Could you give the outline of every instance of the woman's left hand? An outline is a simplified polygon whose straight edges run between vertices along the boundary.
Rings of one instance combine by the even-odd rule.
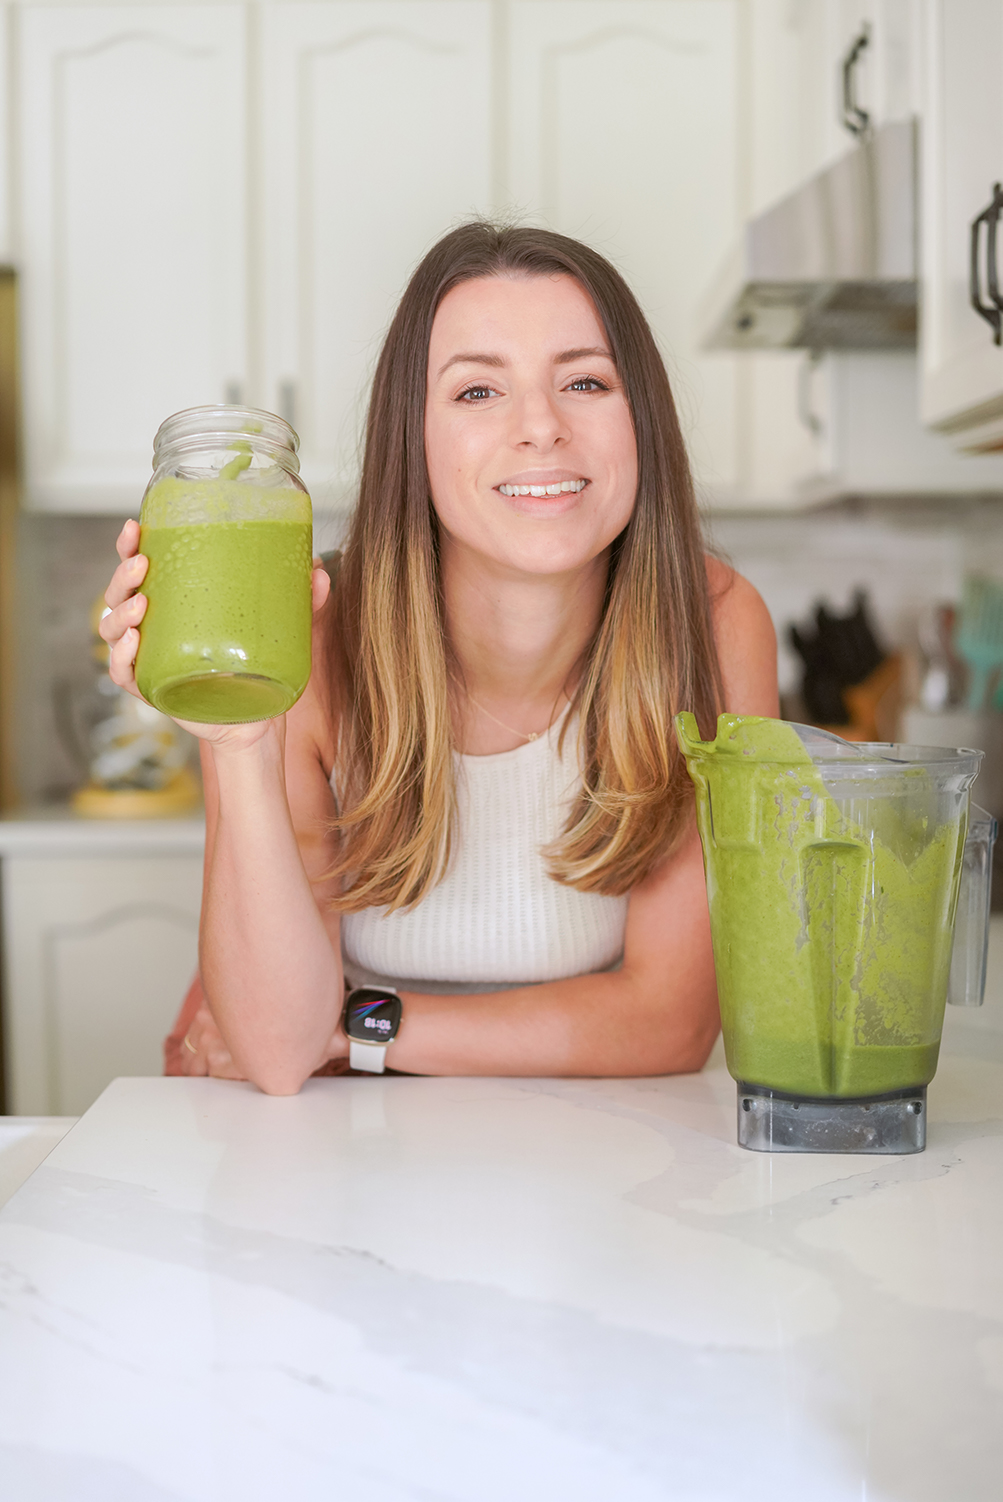
[[[199,1009],[182,1043],[179,1056],[183,1075],[191,1076],[208,1076],[227,1079],[241,1080],[246,1077],[238,1070],[209,1010],[204,1004]]]

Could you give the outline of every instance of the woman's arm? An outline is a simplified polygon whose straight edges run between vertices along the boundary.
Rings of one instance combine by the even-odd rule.
[[[621,970],[483,995],[434,996],[404,993],[401,1029],[387,1056],[390,1067],[409,1072],[448,1075],[630,1076],[692,1071],[703,1066],[717,1033],[719,1022],[701,846],[693,820],[680,848],[630,894],[623,962]],[[751,585],[717,560],[707,560],[726,709],[736,714],[778,715],[775,632],[763,602]]]
[[[206,798],[206,864],[200,944],[200,970],[213,1017],[233,1059],[234,1070],[270,1093],[294,1093],[309,1074],[332,1055],[331,1041],[339,1026],[343,994],[339,917],[329,904],[335,890],[324,877],[333,857],[330,826],[336,810],[324,763],[330,760],[330,729],[314,686],[324,672],[318,635],[315,631],[315,673],[303,698],[252,747],[203,746],[203,764]]]
[[[182,724],[201,739],[206,780],[207,840],[199,969],[223,1043],[209,1017],[198,1029],[191,1067],[250,1078],[267,1091],[290,1093],[328,1056],[341,1011],[342,991],[338,919],[329,909],[330,894],[323,873],[330,861],[328,823],[335,809],[323,764],[330,764],[330,727],[316,694],[316,683],[325,681],[322,633],[314,626],[314,677],[298,704],[282,719],[243,725]],[[110,648],[109,671],[114,682],[140,698],[134,669],[146,599],[140,591],[149,563],[139,552],[140,525],[130,519],[116,542],[121,561],[105,595],[108,608],[99,631]],[[330,579],[323,568],[314,566],[312,585],[314,611],[320,612],[328,596]]]

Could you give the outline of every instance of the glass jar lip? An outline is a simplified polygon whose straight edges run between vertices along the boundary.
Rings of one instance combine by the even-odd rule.
[[[286,449],[289,457],[284,461],[298,471],[299,437],[287,420],[273,413],[245,405],[211,404],[182,410],[168,417],[159,427],[154,439],[153,465],[156,470],[168,449],[205,447],[216,439],[218,446],[227,446],[237,436],[253,444],[256,439],[266,447]]]

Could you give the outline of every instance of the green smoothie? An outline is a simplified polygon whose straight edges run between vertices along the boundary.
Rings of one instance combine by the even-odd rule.
[[[150,561],[142,589],[149,603],[141,628],[136,674],[141,693],[159,709],[179,719],[220,724],[256,721],[282,714],[299,698],[310,676],[312,530],[309,497],[295,490],[257,486],[235,479],[196,481],[167,478],[154,485],[143,503],[140,550]]]
[[[916,1087],[931,1080],[937,1063],[953,941],[953,922],[967,823],[967,796],[938,797],[931,775],[922,765],[897,766],[854,787],[852,762],[841,763],[837,800],[794,730],[781,721],[721,715],[715,741],[702,742],[693,715],[682,714],[675,725],[697,793],[697,815],[704,852],[718,988],[728,1068],[736,1080],[806,1097],[860,1097]]]

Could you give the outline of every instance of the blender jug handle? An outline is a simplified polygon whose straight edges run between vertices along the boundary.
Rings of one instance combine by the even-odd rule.
[[[983,1004],[986,976],[993,848],[997,835],[997,821],[983,809],[971,803],[969,813],[969,825],[963,856],[948,992],[948,1001],[955,1006],[979,1006]]]

